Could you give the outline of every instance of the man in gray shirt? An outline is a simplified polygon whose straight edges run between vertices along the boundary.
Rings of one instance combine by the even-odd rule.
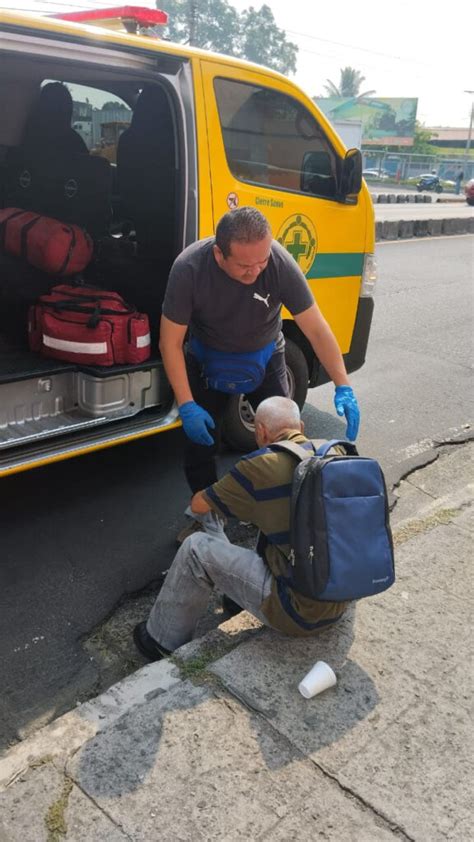
[[[288,309],[297,325],[309,341],[317,357],[336,386],[335,404],[338,414],[347,416],[347,438],[356,439],[359,423],[359,410],[337,342],[328,324],[322,315],[304,276],[293,257],[273,239],[267,219],[254,207],[243,207],[223,215],[216,229],[216,236],[193,243],[179,255],[172,267],[163,304],[160,333],[160,348],[166,372],[174,392],[186,436],[185,473],[193,494],[217,482],[215,426],[221,422],[230,393],[246,393],[254,409],[268,396],[289,396],[280,313],[282,304]],[[190,333],[186,354],[183,346],[188,327]]]

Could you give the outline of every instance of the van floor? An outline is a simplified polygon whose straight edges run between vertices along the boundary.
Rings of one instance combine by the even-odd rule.
[[[0,343],[0,384],[37,377],[45,376],[73,370],[77,367],[73,364],[44,358],[23,348],[18,348],[14,346],[9,347],[5,341],[1,338]]]
[[[0,335],[0,384],[5,383],[77,370],[85,371],[95,377],[104,378],[126,372],[133,372],[139,370],[147,370],[162,362],[159,354],[152,355],[147,361],[142,363],[110,366],[106,367],[78,365],[74,363],[70,363],[52,359],[48,359],[23,347],[15,345]]]

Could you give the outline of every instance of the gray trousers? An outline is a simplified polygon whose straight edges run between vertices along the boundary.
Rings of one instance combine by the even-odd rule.
[[[263,601],[269,596],[273,577],[265,562],[255,551],[231,544],[225,534],[222,523],[213,512],[197,518],[201,522],[206,532],[197,532],[186,538],[175,557],[147,621],[147,632],[165,649],[172,651],[192,639],[197,622],[205,613],[212,590],[217,588],[262,622],[269,625],[260,609]]]

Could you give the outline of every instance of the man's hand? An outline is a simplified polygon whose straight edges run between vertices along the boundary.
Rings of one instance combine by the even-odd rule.
[[[193,401],[189,401],[179,406],[179,412],[185,433],[194,443],[207,446],[213,446],[214,440],[208,431],[215,429],[215,422],[206,410]]]
[[[200,515],[207,514],[211,509],[211,508],[204,498],[202,490],[194,494],[191,500],[190,508],[193,514]]]
[[[355,441],[359,430],[360,416],[360,412],[357,400],[351,387],[346,385],[336,386],[334,400],[336,411],[339,416],[345,416],[347,421],[347,429],[346,433],[347,437],[350,441]]]

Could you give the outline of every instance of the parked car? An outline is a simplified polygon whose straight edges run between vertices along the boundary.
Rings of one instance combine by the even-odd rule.
[[[467,182],[464,187],[467,204],[473,206],[474,204],[474,177]]]
[[[369,180],[386,180],[390,178],[391,174],[385,170],[371,169],[365,169],[362,173],[363,177]]]

